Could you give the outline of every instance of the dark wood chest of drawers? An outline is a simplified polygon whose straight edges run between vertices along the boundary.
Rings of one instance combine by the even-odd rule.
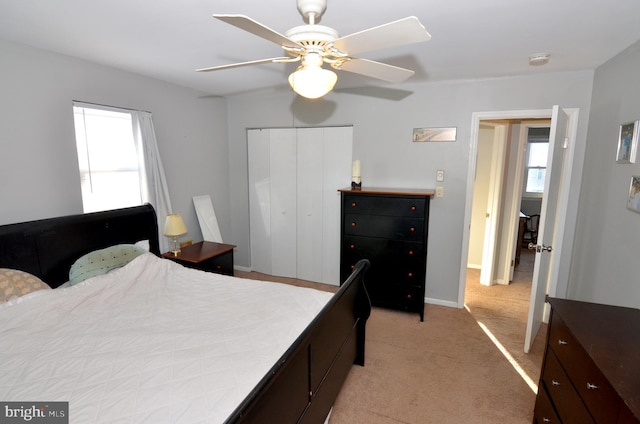
[[[546,349],[534,412],[534,423],[627,424],[640,422],[640,310],[613,306],[550,298],[552,312],[548,332]]]
[[[420,313],[420,319],[424,320],[424,306],[429,208],[430,197],[434,194],[431,190],[372,189],[355,190],[340,190],[342,196],[341,265],[341,281],[345,280],[351,272],[354,265],[361,259],[368,259],[371,264],[365,283],[373,305],[393,308]]]

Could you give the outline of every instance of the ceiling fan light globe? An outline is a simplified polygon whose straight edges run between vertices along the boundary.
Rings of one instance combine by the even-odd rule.
[[[316,99],[322,97],[331,91],[334,87],[337,81],[337,75],[332,71],[326,69],[313,67],[312,69],[300,67],[296,71],[289,75],[288,81],[293,91],[303,97],[310,99]]]

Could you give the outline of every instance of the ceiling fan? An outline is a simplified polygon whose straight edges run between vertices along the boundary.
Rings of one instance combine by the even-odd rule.
[[[413,75],[415,71],[379,62],[354,57],[353,55],[369,51],[428,41],[431,37],[419,20],[413,16],[402,19],[341,37],[335,29],[316,24],[326,9],[326,0],[297,0],[298,11],[309,23],[291,28],[283,35],[244,15],[222,15],[214,14],[213,17],[275,43],[280,45],[289,56],[264,59],[198,69],[196,71],[205,72],[270,62],[277,63],[301,62],[300,66],[287,78],[294,91],[304,97],[312,99],[321,97],[332,90],[337,80],[337,75],[330,70],[321,67],[325,62],[337,70],[350,72],[394,83],[402,82]]]

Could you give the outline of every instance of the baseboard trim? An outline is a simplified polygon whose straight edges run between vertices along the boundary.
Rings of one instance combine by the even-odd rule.
[[[245,267],[236,265],[234,265],[234,269],[240,271],[246,272],[250,272],[253,270],[249,267]]]
[[[425,299],[425,303],[430,304],[448,307],[457,308],[458,308],[458,304],[455,302],[450,301],[446,301],[441,299],[430,298],[426,297]]]

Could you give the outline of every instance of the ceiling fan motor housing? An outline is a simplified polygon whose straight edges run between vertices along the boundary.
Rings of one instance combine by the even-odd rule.
[[[309,19],[312,15],[314,19],[319,19],[326,9],[326,0],[297,0],[297,6],[298,10],[303,17]]]

